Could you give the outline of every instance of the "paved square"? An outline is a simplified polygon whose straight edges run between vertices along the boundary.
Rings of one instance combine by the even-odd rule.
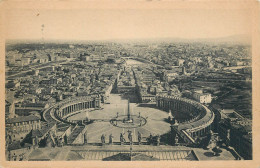
[[[129,141],[127,137],[128,133],[127,131],[132,131],[133,135],[133,142],[137,142],[138,131],[142,134],[143,142],[150,134],[155,135],[160,135],[168,133],[170,130],[170,124],[164,120],[168,118],[168,113],[157,108],[151,104],[151,107],[140,104],[134,103],[130,103],[130,111],[131,115],[139,116],[139,112],[142,117],[146,119],[147,122],[143,125],[139,127],[135,128],[121,128],[114,125],[110,123],[110,120],[116,117],[118,112],[118,116],[127,116],[128,104],[128,99],[124,98],[125,96],[117,94],[110,94],[110,104],[104,104],[103,109],[90,111],[86,115],[86,111],[79,113],[68,118],[68,120],[77,120],[84,119],[88,115],[90,119],[95,119],[94,123],[87,125],[87,137],[88,143],[100,143],[101,136],[103,133],[106,137],[106,142],[108,142],[108,138],[111,133],[114,137],[113,142],[120,142],[120,133],[125,133],[124,137],[128,143]],[[132,99],[136,99],[133,96]]]

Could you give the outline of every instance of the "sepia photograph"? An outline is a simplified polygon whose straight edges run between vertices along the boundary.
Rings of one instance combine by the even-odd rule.
[[[255,8],[259,4],[252,1],[245,1],[235,4],[230,2],[183,2],[135,1],[135,3],[101,1],[96,3],[92,1],[81,3],[72,1],[52,3],[23,3],[10,1],[3,9],[4,31],[4,54],[1,58],[2,64],[3,104],[1,115],[3,121],[1,149],[5,163],[28,163],[32,161],[43,161],[41,167],[49,161],[67,164],[65,161],[99,161],[106,167],[105,161],[148,161],[150,166],[159,161],[172,161],[165,163],[174,165],[175,161],[191,161],[191,165],[200,161],[233,161],[238,164],[242,161],[257,159],[253,153],[260,148],[254,148],[253,136],[259,136],[259,130],[253,131],[252,123],[255,118],[252,102],[253,74],[254,27],[259,26],[254,20]],[[82,162],[84,167],[89,163]],[[119,162],[124,165],[129,162]],[[180,167],[182,162],[177,162]],[[75,162],[69,162],[71,166]]]

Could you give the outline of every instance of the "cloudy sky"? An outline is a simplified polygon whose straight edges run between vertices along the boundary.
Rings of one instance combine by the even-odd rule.
[[[223,37],[241,34],[250,34],[251,28],[251,15],[250,10],[232,9],[233,10],[221,9],[169,9],[165,10],[159,9],[86,9],[57,10],[37,9],[11,9],[6,11],[6,39],[40,39],[44,36],[44,39],[88,40],[126,39],[147,38],[189,38],[193,39],[200,38],[214,38]],[[42,24],[45,27],[42,29]]]

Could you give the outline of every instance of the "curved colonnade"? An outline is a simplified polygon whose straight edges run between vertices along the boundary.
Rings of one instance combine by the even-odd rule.
[[[184,131],[190,136],[193,138],[199,136],[204,136],[210,133],[211,127],[212,122],[213,124],[214,117],[214,113],[205,106],[195,101],[189,99],[172,96],[158,96],[156,100],[156,106],[166,111],[167,111],[171,110],[172,115],[179,121],[178,130],[180,131]]]
[[[69,98],[62,101],[50,107],[43,112],[43,119],[49,123],[61,122],[65,122],[73,124],[75,123],[66,120],[67,117],[76,113],[83,110],[93,108],[100,108],[101,103],[101,99],[99,95],[93,95],[89,96],[86,96]]]
[[[179,122],[176,128],[176,130],[181,137],[188,143],[194,143],[197,136],[204,136],[210,133],[211,128],[214,118],[214,113],[205,106],[195,101],[189,99],[176,97],[172,96],[160,96],[156,97],[156,106],[168,112],[170,109],[172,114]],[[101,99],[99,95],[93,95],[91,96],[77,97],[66,99],[46,109],[43,113],[43,117],[50,125],[62,122],[65,123],[76,125],[78,121],[68,121],[67,118],[71,115],[75,114],[83,110],[87,109],[96,108],[100,108],[101,103]]]

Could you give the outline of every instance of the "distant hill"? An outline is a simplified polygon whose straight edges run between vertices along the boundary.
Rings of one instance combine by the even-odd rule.
[[[220,43],[236,43],[247,44],[251,44],[251,37],[248,35],[232,35],[234,36],[230,36],[221,38],[215,38],[203,39],[199,39],[199,41],[211,42]]]
[[[182,42],[186,43],[191,42],[197,42],[214,43],[225,43],[242,44],[251,44],[251,37],[248,35],[234,35],[232,36],[225,37],[219,38],[200,38],[196,39],[178,38],[156,38],[138,39],[132,39],[128,40],[126,39],[118,39],[112,40],[110,41],[121,42]]]
[[[178,38],[171,38],[173,37],[165,38],[150,38],[130,39],[118,39],[98,40],[64,40],[60,39],[56,40],[50,40],[46,39],[45,42],[46,43],[74,43],[97,42],[122,42],[136,42],[140,43],[145,42],[185,42],[196,42],[215,43],[224,43],[241,44],[245,44],[250,45],[251,43],[251,39],[250,35],[233,35],[231,36],[219,38],[200,38],[196,39]],[[43,42],[39,39],[40,40],[24,40],[18,39],[20,40],[7,40],[6,42],[7,46],[8,44],[23,43],[41,43]]]

